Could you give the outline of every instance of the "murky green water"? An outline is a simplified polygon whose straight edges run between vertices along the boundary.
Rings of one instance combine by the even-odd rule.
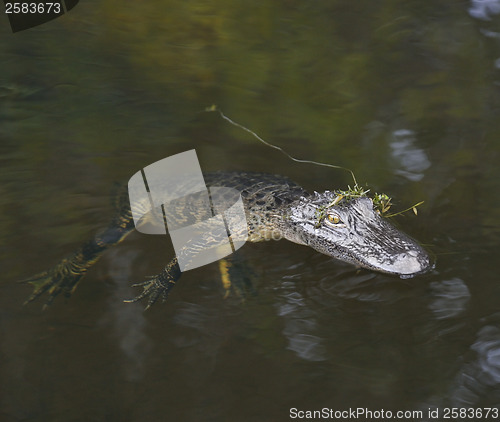
[[[500,3],[496,1],[372,1],[342,2],[264,1],[110,2],[84,1],[63,17],[32,30],[11,34],[6,17],[0,29],[0,247],[1,252],[0,317],[0,419],[7,421],[290,421],[291,410],[420,410],[413,420],[430,420],[428,410],[438,408],[442,418],[446,407],[498,407],[500,403],[500,285],[497,268],[500,237],[500,43]],[[293,162],[203,109],[212,104],[297,157],[328,162],[354,169],[358,180],[392,196],[400,210],[424,199],[418,216],[399,217],[399,225],[435,253],[438,264],[432,274],[409,280],[361,271],[286,241],[244,245],[235,280],[249,278],[244,301],[236,292],[224,300],[217,263],[185,273],[166,303],[143,313],[144,304],[123,304],[138,292],[129,283],[159,272],[172,254],[167,237],[134,234],[104,255],[69,299],[60,298],[44,313],[41,301],[22,307],[30,287],[15,282],[48,268],[107,224],[113,213],[111,198],[115,182],[123,182],[145,165],[195,147],[203,170],[250,170],[285,174],[310,190],[342,188],[351,182],[348,173]]]

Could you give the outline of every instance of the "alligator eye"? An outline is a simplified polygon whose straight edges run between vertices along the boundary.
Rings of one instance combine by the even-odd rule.
[[[327,221],[332,224],[335,225],[341,224],[342,222],[339,216],[335,214],[328,214],[327,217]]]

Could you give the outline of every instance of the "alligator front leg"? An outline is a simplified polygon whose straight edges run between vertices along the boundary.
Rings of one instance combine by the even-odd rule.
[[[30,283],[34,288],[32,293],[25,302],[25,304],[33,301],[48,291],[49,296],[43,308],[46,309],[60,293],[64,293],[67,298],[72,294],[81,278],[84,276],[89,266],[93,264],[97,259],[83,262],[79,253],[67,258],[65,258],[51,269],[38,274],[25,280],[22,280],[21,283]]]
[[[136,302],[145,298],[148,297],[148,302],[145,310],[149,309],[158,299],[166,300],[171,290],[181,275],[180,268],[178,264],[177,257],[174,257],[161,273],[155,276],[148,277],[147,281],[133,284],[132,287],[143,287],[143,291],[139,295],[132,299],[128,300],[124,300],[124,302],[129,303]]]
[[[44,306],[44,309],[52,303],[57,296],[61,293],[68,297],[73,293],[76,288],[78,283],[84,276],[89,268],[98,261],[102,254],[107,248],[120,242],[129,234],[133,227],[128,219],[117,219],[104,231],[98,234],[92,239],[88,241],[72,255],[63,259],[51,269],[38,274],[20,282],[31,284],[34,288],[33,292],[26,301],[25,304],[33,301],[42,295],[47,292],[49,296]]]
[[[200,255],[212,249],[213,255],[212,263],[226,256],[230,253],[231,249],[228,243],[228,236],[224,233],[214,232],[210,221],[205,221],[199,225],[200,229],[198,233],[185,243],[178,253],[179,255],[172,259],[162,272],[155,276],[150,277],[145,281],[132,285],[138,287],[143,287],[143,291],[139,295],[132,299],[124,302],[136,302],[145,298],[149,298],[145,309],[149,309],[159,299],[166,300],[171,290],[180,278],[182,273],[179,265],[179,261],[185,265],[186,269],[199,267],[196,263]]]

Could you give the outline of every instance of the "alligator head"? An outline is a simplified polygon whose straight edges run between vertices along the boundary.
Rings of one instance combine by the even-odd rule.
[[[402,278],[407,278],[424,273],[433,268],[429,255],[415,240],[398,230],[376,211],[370,198],[365,197],[349,200],[343,200],[336,205],[332,205],[336,197],[334,193],[328,191],[321,194],[317,193],[306,198],[302,198],[291,205],[287,221],[287,228],[285,236],[288,240],[307,245],[324,254],[361,267],[376,271],[398,275]]]

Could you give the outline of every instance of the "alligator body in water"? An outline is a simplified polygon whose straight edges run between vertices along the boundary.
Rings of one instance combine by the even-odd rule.
[[[208,187],[221,186],[231,188],[241,192],[247,223],[248,240],[254,242],[271,239],[283,238],[301,245],[305,245],[334,258],[368,269],[407,278],[429,271],[433,265],[427,253],[415,240],[398,230],[376,211],[370,198],[364,197],[348,200],[335,201],[337,195],[332,192],[310,194],[290,179],[282,176],[259,173],[231,172],[216,172],[203,175]],[[26,280],[35,287],[28,302],[47,292],[49,305],[59,293],[70,295],[79,281],[107,248],[120,242],[135,228],[128,194],[125,190],[117,198],[118,213],[106,229],[87,242],[72,255],[59,262],[54,268]],[[165,299],[182,274],[175,256],[160,274],[138,284],[144,289],[133,301],[147,298],[148,308],[159,299]],[[198,208],[196,202],[184,204],[177,214],[182,219],[197,221]],[[140,207],[148,204],[133,204]],[[200,245],[192,244],[188,247],[196,247]],[[210,242],[210,236],[203,241]]]

